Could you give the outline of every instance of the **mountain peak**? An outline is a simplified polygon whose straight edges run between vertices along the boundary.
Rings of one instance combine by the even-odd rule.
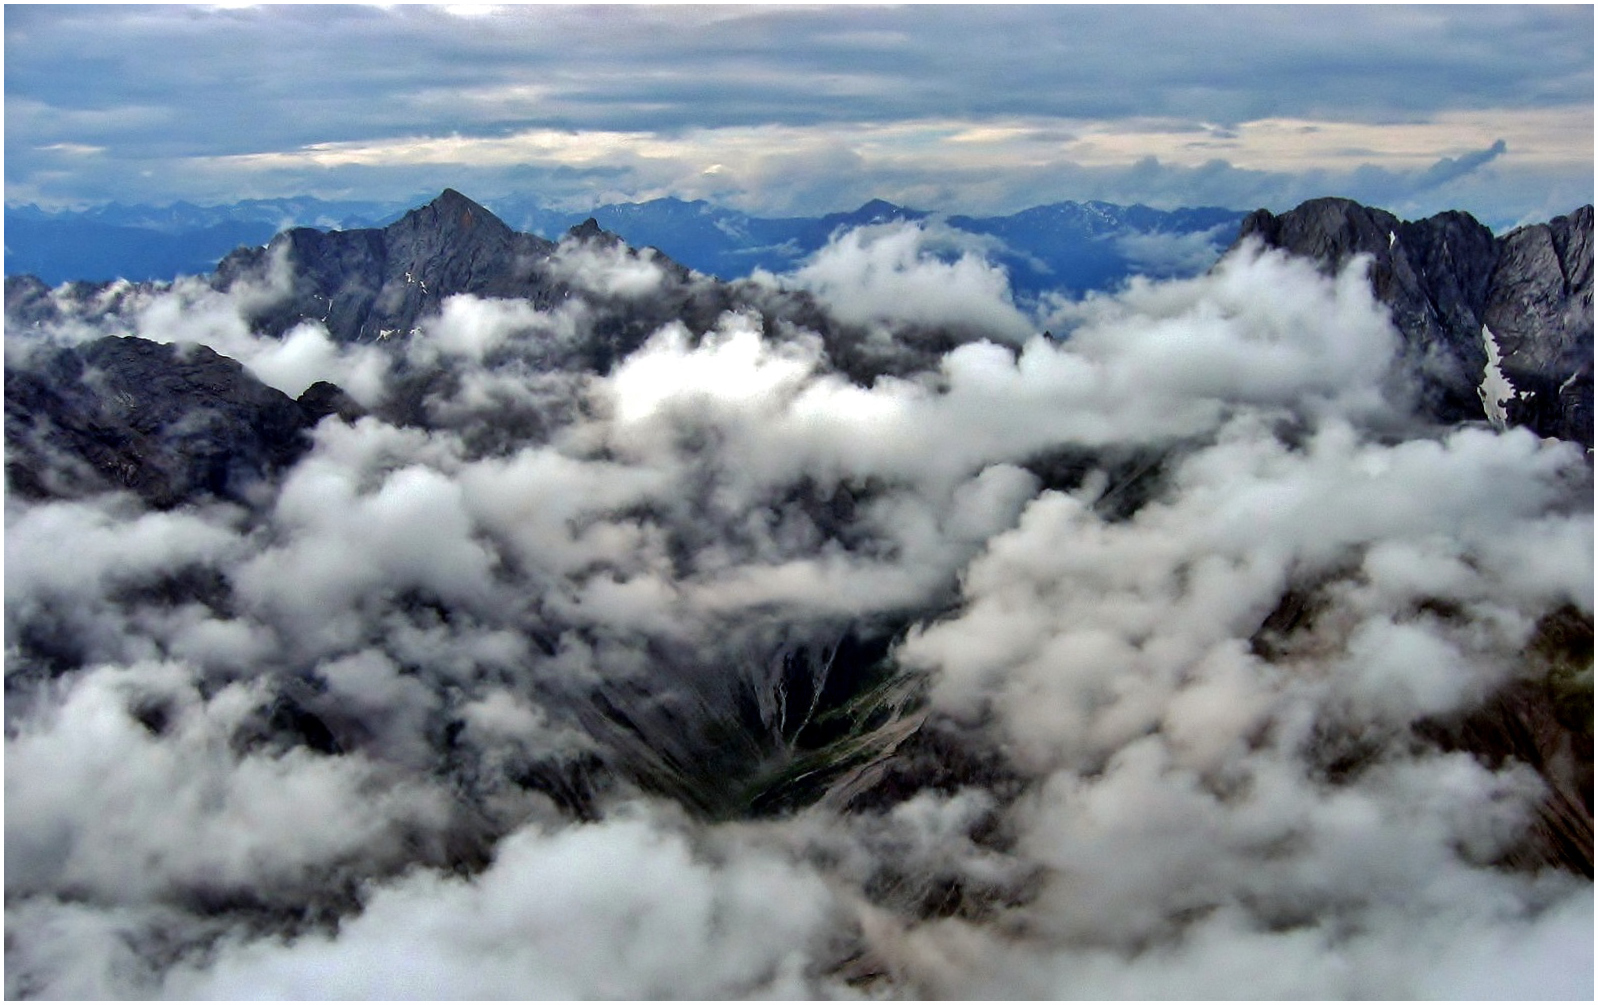
[[[595,217],[590,216],[581,223],[570,228],[567,235],[581,242],[598,241],[607,244],[620,244],[624,243],[620,237],[602,228]]]
[[[481,210],[486,213],[481,206],[458,191],[452,188],[445,188],[438,196],[427,205],[434,208],[451,211],[462,210]]]
[[[430,224],[438,229],[464,233],[483,227],[491,231],[509,233],[510,228],[490,211],[452,188],[446,188],[439,196],[426,205],[406,214],[396,225],[407,223],[411,225]]]
[[[880,198],[874,198],[860,207],[857,213],[890,213],[900,211],[901,207]]]

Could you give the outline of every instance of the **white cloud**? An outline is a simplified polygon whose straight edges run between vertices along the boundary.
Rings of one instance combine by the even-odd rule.
[[[962,997],[1403,996],[1512,988],[1473,960],[1492,952],[1535,991],[1581,990],[1590,973],[1546,964],[1591,940],[1591,883],[1564,872],[1505,869],[1547,791],[1526,764],[1491,765],[1425,741],[1417,719],[1468,712],[1503,683],[1530,678],[1525,646],[1550,610],[1592,610],[1590,476],[1575,448],[1480,426],[1441,432],[1411,423],[1387,383],[1396,337],[1358,265],[1330,278],[1306,264],[1248,248],[1207,275],[1053,307],[1048,341],[1007,301],[1002,276],[974,257],[928,258],[927,232],[901,226],[841,237],[812,264],[815,289],[866,314],[888,345],[942,319],[1013,341],[969,340],[906,375],[855,384],[836,371],[822,336],[731,311],[705,331],[670,323],[605,374],[551,372],[601,326],[588,306],[536,312],[527,304],[456,297],[403,348],[403,365],[441,380],[420,403],[434,429],[379,416],[320,424],[309,451],[259,506],[148,512],[128,498],[8,503],[8,991],[44,994],[511,997],[807,997],[867,993]],[[918,675],[928,704],[908,709],[902,692],[856,695],[857,754],[903,741],[893,759],[847,776],[874,801],[842,812],[847,793],[764,821],[693,819],[661,791],[741,807],[773,779],[814,780],[793,719],[837,728],[815,691],[892,668]],[[140,321],[240,349],[283,382],[353,364],[310,328],[264,347],[242,325],[237,303],[186,288],[137,304]],[[641,303],[683,291],[636,262],[573,250],[585,288]],[[872,632],[904,633],[882,665],[846,651]]]
[[[387,769],[360,756],[332,758],[299,747],[280,754],[233,752],[228,744],[265,693],[247,684],[232,685],[207,698],[200,694],[182,664],[140,664],[97,669],[77,676],[60,702],[8,739],[6,756],[8,890],[20,896],[50,891],[74,891],[100,902],[141,904],[193,897],[245,897],[290,904],[322,889],[332,869],[353,859],[399,867],[407,855],[405,831],[439,830],[448,822],[448,803],[442,792],[399,781]],[[133,717],[140,708],[159,710],[161,729],[153,731]]]
[[[976,254],[964,252],[953,262],[942,261],[927,251],[927,232],[918,225],[903,223],[856,228],[835,236],[790,278],[792,282],[815,293],[841,319],[850,323],[903,322],[933,326],[953,326],[1012,341],[1021,341],[1037,329],[1013,306],[1006,274]]]
[[[778,857],[737,850],[719,861],[697,852],[685,837],[644,817],[621,816],[607,822],[546,833],[530,828],[504,838],[492,866],[470,881],[423,872],[376,892],[361,915],[342,927],[336,938],[313,936],[291,944],[227,945],[210,966],[171,974],[165,991],[182,997],[307,996],[418,998],[805,997],[812,988],[806,980],[830,916],[826,886]]]

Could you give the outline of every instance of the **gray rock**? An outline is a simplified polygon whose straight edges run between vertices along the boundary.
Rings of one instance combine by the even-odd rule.
[[[1509,403],[1509,419],[1548,435],[1559,435],[1592,446],[1593,414],[1593,208],[1589,206],[1548,223],[1519,228],[1499,240],[1500,254],[1483,320],[1495,337],[1502,357],[1500,368],[1519,393]]]
[[[611,296],[575,287],[553,261],[558,243],[512,230],[492,213],[454,190],[446,190],[437,199],[384,228],[325,232],[305,228],[285,231],[264,248],[242,248],[222,260],[211,282],[224,290],[242,281],[267,282],[274,260],[281,256],[289,271],[289,292],[258,309],[249,322],[259,332],[279,336],[303,321],[321,321],[336,342],[403,341],[450,296],[459,294],[524,300],[543,310],[576,296],[589,302],[591,325],[585,341],[545,360],[548,366],[604,372],[664,324],[680,319],[694,331],[704,331],[737,302],[727,286],[710,279],[695,280],[690,270],[656,252],[649,252],[667,279],[650,297]],[[565,240],[639,255],[591,219],[571,229]]]
[[[1404,337],[1403,366],[1420,393],[1422,409],[1446,423],[1483,416],[1476,389],[1488,360],[1480,338],[1479,313],[1495,257],[1491,232],[1464,214],[1446,214],[1416,223],[1404,223],[1391,214],[1344,199],[1327,198],[1310,201],[1279,217],[1261,209],[1243,220],[1238,241],[1254,236],[1269,246],[1314,259],[1329,273],[1339,270],[1358,254],[1371,256],[1370,278],[1377,297],[1391,309],[1395,324]]]
[[[1315,199],[1279,216],[1261,209],[1243,220],[1238,242],[1253,237],[1267,245],[1317,260],[1325,272],[1336,271],[1357,255],[1371,256],[1370,280],[1377,298],[1389,307],[1403,343],[1402,369],[1417,392],[1420,411],[1439,421],[1450,422],[1485,418],[1478,392],[1488,361],[1482,333],[1483,324],[1493,333],[1502,358],[1500,368],[1518,393],[1507,405],[1509,422],[1591,447],[1592,273],[1592,207],[1498,238],[1467,214],[1452,211],[1412,223],[1345,199]]]
[[[134,337],[107,337],[83,345],[54,350],[24,366],[6,368],[6,469],[10,489],[29,497],[72,496],[119,488],[131,490],[156,507],[166,508],[207,496],[248,503],[256,485],[292,465],[310,445],[304,431],[322,416],[251,376],[239,363],[200,345],[165,345]]]
[[[514,232],[487,210],[451,189],[385,228],[324,232],[302,227],[282,232],[264,248],[241,248],[220,262],[214,282],[224,289],[243,279],[263,280],[273,260],[281,254],[291,269],[291,292],[264,308],[251,322],[268,333],[281,334],[305,319],[322,321],[337,342],[369,342],[408,334],[426,314],[437,312],[446,297],[464,292],[486,297],[519,297],[545,308],[563,296],[564,285],[551,281],[543,267],[556,245],[536,236]]]

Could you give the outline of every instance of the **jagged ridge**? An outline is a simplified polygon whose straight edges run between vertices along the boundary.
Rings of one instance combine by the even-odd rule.
[[[1497,237],[1468,214],[1448,211],[1420,221],[1402,221],[1389,213],[1340,198],[1314,199],[1281,216],[1260,209],[1244,220],[1237,242],[1253,239],[1318,261],[1331,272],[1360,254],[1372,257],[1371,280],[1377,297],[1391,308],[1395,324],[1404,338],[1405,364],[1420,390],[1422,408],[1443,422],[1482,419],[1484,411],[1479,391],[1489,361],[1482,328],[1491,332],[1501,359],[1500,367],[1517,392],[1505,403],[1510,424],[1528,426],[1540,435],[1574,440],[1591,449],[1593,426],[1592,206]]]

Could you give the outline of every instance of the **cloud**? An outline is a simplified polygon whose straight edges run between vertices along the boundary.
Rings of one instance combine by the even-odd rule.
[[[1490,147],[1456,158],[1444,158],[1440,160],[1419,177],[1415,183],[1416,190],[1421,191],[1441,185],[1470,173],[1504,155],[1508,148],[1504,140],[1498,139]]]
[[[1030,323],[1013,307],[1007,276],[978,255],[966,251],[951,263],[928,253],[926,229],[907,223],[856,228],[835,236],[792,275],[792,282],[816,294],[841,320],[859,324],[887,321],[961,326],[1006,340],[1020,340],[1033,332]]]
[[[301,747],[281,753],[230,753],[227,745],[266,694],[247,683],[232,685],[207,698],[196,692],[190,668],[173,664],[135,664],[79,674],[47,719],[32,723],[7,744],[7,770],[9,890],[20,896],[68,890],[96,902],[135,905],[186,900],[194,905],[237,898],[269,904],[300,903],[323,896],[338,867],[358,857],[368,866],[385,861],[394,869],[409,859],[405,833],[441,830],[447,818],[448,800],[441,790],[395,785],[385,768],[362,757],[325,757]]]
[[[775,856],[735,849],[720,861],[700,853],[668,824],[622,815],[610,821],[546,834],[530,828],[504,838],[492,866],[469,881],[423,873],[383,889],[336,939],[314,938],[292,944],[229,945],[203,973],[173,973],[165,991],[183,997],[347,995],[351,996],[525,998],[796,996],[814,990],[804,975],[818,949],[825,949],[824,924],[834,909],[822,881]]]
[[[1210,230],[1179,234],[1155,232],[1126,234],[1115,237],[1115,245],[1139,274],[1155,278],[1194,274],[1214,264],[1223,245],[1231,239],[1225,225]]]
[[[642,297],[657,292],[665,278],[665,271],[657,261],[654,248],[635,252],[620,243],[604,244],[567,239],[562,242],[551,262],[553,274],[602,295],[629,298]]]
[[[1591,882],[1534,864],[1557,768],[1473,755],[1438,738],[1501,695],[1588,679],[1541,663],[1556,624],[1591,625],[1591,474],[1576,448],[1481,424],[1443,431],[1414,419],[1390,373],[1398,340],[1358,261],[1337,275],[1249,245],[1200,278],[1150,281],[1027,316],[975,249],[939,247],[935,229],[898,225],[839,235],[796,275],[724,288],[609,249],[564,246],[573,296],[557,308],[456,296],[407,341],[323,352],[315,326],[269,344],[244,325],[245,299],[190,287],[57,292],[63,319],[24,337],[77,342],[122,325],[228,346],[273,380],[372,373],[371,415],[322,421],[302,458],[246,503],[150,511],[128,495],[7,500],[7,991],[20,996],[816,997],[1412,996],[1479,992],[1590,993]],[[857,337],[893,367],[852,378],[834,354]],[[588,362],[595,343],[624,347],[606,369]]]
[[[31,43],[16,71],[22,94],[71,106],[98,107],[85,82],[112,94],[123,80],[143,80],[133,96],[191,108],[214,68],[257,66],[263,52],[295,52],[284,74],[237,74],[236,97],[250,105],[271,149],[323,140],[355,127],[363,137],[403,134],[393,124],[453,121],[465,135],[483,135],[514,121],[598,129],[680,128],[711,113],[715,123],[915,120],[963,93],[984,117],[1034,113],[1087,119],[1169,115],[1226,123],[1331,109],[1375,122],[1393,109],[1490,108],[1527,103],[1584,102],[1590,97],[1590,49],[1572,35],[1591,20],[1584,12],[1361,12],[1340,17],[1242,18],[1224,11],[1170,11],[1155,16],[1107,11],[675,11],[505,10],[466,20],[435,9],[279,11],[264,8],[245,11],[129,11],[106,23],[61,11],[8,18],[9,31]],[[1246,71],[1201,54],[1190,43],[1199,37],[1271,55]],[[407,51],[412,60],[383,74],[349,42],[355,37]],[[326,71],[317,97],[265,84],[320,62]],[[340,113],[378,89],[398,99],[333,129]],[[573,43],[600,30],[611,40],[605,51],[572,60]],[[529,77],[526,60],[535,54],[564,72]],[[1006,41],[1024,32],[1038,44],[1018,51]],[[78,73],[80,61],[102,60],[97,74]],[[819,105],[812,99],[819,85],[833,101]],[[1475,66],[1471,74],[1438,71],[1462,64]],[[1431,48],[1417,54],[1414,40],[1424,35]],[[1489,49],[1499,57],[1490,67],[1478,57]],[[733,42],[746,59],[725,58]],[[178,122],[184,138],[200,124]],[[1307,74],[1304,56],[1319,57]]]
[[[68,204],[309,194],[407,199],[451,184],[489,195],[534,192],[552,202],[588,204],[672,195],[709,198],[759,213],[835,211],[876,196],[948,212],[1006,212],[1063,199],[1105,198],[1111,179],[1083,187],[1102,168],[1119,177],[1144,157],[1184,170],[1221,160],[1239,172],[1224,189],[1195,176],[1168,204],[1284,208],[1320,192],[1316,180],[1359,170],[1409,172],[1504,139],[1507,174],[1429,206],[1516,218],[1549,200],[1527,191],[1526,171],[1553,173],[1573,204],[1591,198],[1591,12],[1584,9],[1419,11],[1375,9],[1287,18],[1243,17],[1222,9],[1143,11],[929,9],[521,10],[514,6],[469,18],[426,7],[297,10],[265,6],[241,10],[147,8],[89,19],[71,11],[20,13],[6,21],[13,58],[7,97],[8,199]],[[226,80],[235,119],[214,116],[215,80]],[[1255,170],[1275,174],[1270,199],[1245,184]],[[1256,54],[1246,65],[1211,57],[1218,50]],[[371,54],[405,52],[402,66]],[[602,34],[603,53],[582,43]],[[68,151],[103,147],[93,158]]]

